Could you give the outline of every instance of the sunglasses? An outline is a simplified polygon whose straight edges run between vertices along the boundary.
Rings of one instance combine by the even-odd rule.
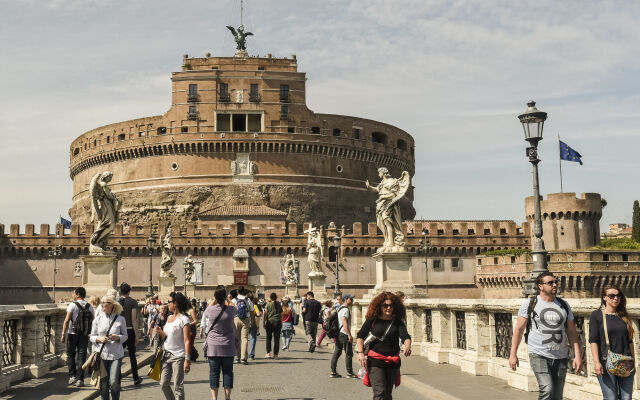
[[[170,300],[166,302],[169,304],[170,303],[175,303],[175,301],[174,300]]]
[[[550,286],[556,285],[559,283],[555,280],[553,280],[551,281],[543,282],[543,284]]]
[[[609,294],[605,296],[609,298],[609,299],[622,298],[622,295],[620,294]]]
[[[383,304],[380,306],[383,308],[393,308],[393,304],[385,304],[387,303]]]

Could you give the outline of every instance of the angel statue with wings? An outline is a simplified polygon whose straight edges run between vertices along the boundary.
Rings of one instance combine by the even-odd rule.
[[[304,231],[308,233],[308,246],[307,244],[308,262],[310,267],[310,271],[309,276],[325,276],[320,267],[323,255],[321,238],[318,229],[314,227],[310,226],[308,231]]]
[[[172,268],[176,261],[174,256],[175,249],[173,244],[172,235],[172,229],[168,228],[166,233],[162,241],[161,249],[162,253],[160,265],[161,269],[160,274],[161,277],[174,277]]]
[[[111,191],[107,185],[113,177],[113,173],[109,171],[96,174],[92,179],[90,183],[89,189],[91,200],[91,221],[98,223],[90,239],[90,245],[89,250],[91,255],[98,255],[107,252],[106,245],[108,236],[113,232],[118,221],[118,212],[121,206],[121,202]]]
[[[246,53],[246,36],[251,36],[254,34],[251,32],[244,32],[244,26],[240,25],[237,30],[230,26],[226,26],[231,32],[234,36],[237,47],[237,53],[243,52],[241,53]]]
[[[382,181],[376,186],[370,186],[368,179],[365,183],[367,188],[378,193],[378,198],[376,202],[376,219],[377,225],[383,233],[384,237],[384,243],[382,247],[377,249],[377,253],[400,252],[406,252],[405,242],[405,238],[402,227],[402,222],[400,208],[398,202],[406,193],[410,185],[410,177],[408,171],[403,171],[400,178],[396,179],[391,177],[387,168],[382,167],[377,170]]]

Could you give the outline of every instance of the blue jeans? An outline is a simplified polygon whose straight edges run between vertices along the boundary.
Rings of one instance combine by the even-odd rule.
[[[253,359],[255,358],[255,349],[257,338],[257,334],[258,330],[257,326],[252,326],[249,330],[249,356],[252,360]]]
[[[633,383],[635,371],[628,377],[624,378],[613,375],[606,368],[606,360],[603,360],[602,363],[604,371],[602,376],[598,376],[598,380],[600,384],[603,395],[603,400],[632,400]]]
[[[229,389],[233,388],[233,361],[234,357],[233,356],[229,357],[209,357],[208,359],[210,371],[209,378],[210,388],[219,388],[220,378],[220,373],[222,369],[223,377],[223,387]]]
[[[289,348],[292,337],[292,335],[294,332],[293,326],[291,322],[284,322],[282,325],[282,331],[281,329],[283,348],[289,349],[287,348]]]
[[[121,386],[120,386],[122,358],[115,360],[101,360],[104,364],[107,374],[107,376],[100,381],[100,395],[102,400],[119,400]]]
[[[539,400],[562,400],[567,368],[567,359],[550,359],[533,353],[529,353],[530,363],[537,380],[539,387]]]

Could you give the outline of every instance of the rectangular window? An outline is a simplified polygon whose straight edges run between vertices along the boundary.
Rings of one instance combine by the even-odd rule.
[[[481,266],[482,264],[482,259],[478,258],[477,261],[477,265]]]
[[[473,229],[468,229],[468,235],[475,235],[475,230]]]
[[[258,95],[258,84],[251,84],[250,87],[250,94],[251,96],[256,95]]]
[[[157,134],[159,135],[163,135],[167,133],[167,128],[165,127],[161,127],[157,128]]]
[[[628,260],[628,254],[623,254],[622,256],[622,260],[623,262],[627,262]]]
[[[198,89],[197,88],[197,84],[189,84],[189,92],[188,92],[190,96],[197,96]]]
[[[441,260],[438,260],[434,259],[432,263],[434,271],[435,270],[439,270],[441,267]]]
[[[280,85],[280,101],[289,101],[289,85]]]
[[[251,132],[260,132],[262,127],[261,124],[261,118],[262,118],[261,114],[248,114],[248,131]]]
[[[187,127],[189,126],[182,126],[181,129],[181,133],[188,133],[189,128]]]
[[[504,228],[500,228],[500,235],[506,235],[507,233],[506,229]]]
[[[452,261],[452,269],[456,269],[460,268],[460,259],[458,258],[453,258]]]
[[[320,134],[320,127],[314,126],[312,127],[311,128],[311,133],[314,134]]]
[[[442,229],[438,229],[437,231],[437,235],[444,235],[444,230]]]
[[[458,235],[460,234],[459,229],[453,229],[453,235]]]
[[[219,84],[220,88],[220,95],[227,95],[228,93],[228,84],[226,83],[221,83]]]
[[[143,131],[139,131],[138,133],[138,137],[145,137],[145,132]]]
[[[609,260],[609,254],[603,254],[603,261],[608,262]]]
[[[338,128],[334,128],[333,131],[333,136],[339,137],[341,134],[341,130]]]
[[[110,136],[107,136],[106,139],[106,143],[110,143]]]
[[[514,264],[516,260],[516,257],[515,256],[511,256],[511,263]]]
[[[498,263],[498,257],[494,257],[493,260],[494,265],[497,265]]]
[[[484,235],[490,235],[491,233],[490,229],[484,229]]]
[[[232,117],[232,128],[234,132],[246,132],[246,114],[233,114]]]
[[[293,127],[288,127],[287,129],[288,133],[295,133],[295,128]]]
[[[353,135],[354,139],[360,139],[361,130],[358,128],[354,128],[353,131]]]
[[[189,114],[195,114],[197,111],[197,107],[194,105],[190,105],[189,108]]]
[[[281,108],[281,119],[285,119],[288,118],[289,108],[287,105],[282,105]]]
[[[230,114],[217,114],[216,117],[216,130],[222,132],[226,132],[231,130]]]

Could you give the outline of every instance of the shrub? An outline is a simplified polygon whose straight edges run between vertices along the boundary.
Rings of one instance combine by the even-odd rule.
[[[608,239],[602,239],[600,245],[595,247],[597,249],[627,249],[640,250],[640,243],[637,242],[630,238],[612,238]]]
[[[511,255],[518,256],[525,253],[530,253],[531,249],[527,248],[517,249],[513,248],[515,249],[506,249],[496,250],[485,252],[478,255],[484,256],[484,255],[488,256],[492,256]]]

